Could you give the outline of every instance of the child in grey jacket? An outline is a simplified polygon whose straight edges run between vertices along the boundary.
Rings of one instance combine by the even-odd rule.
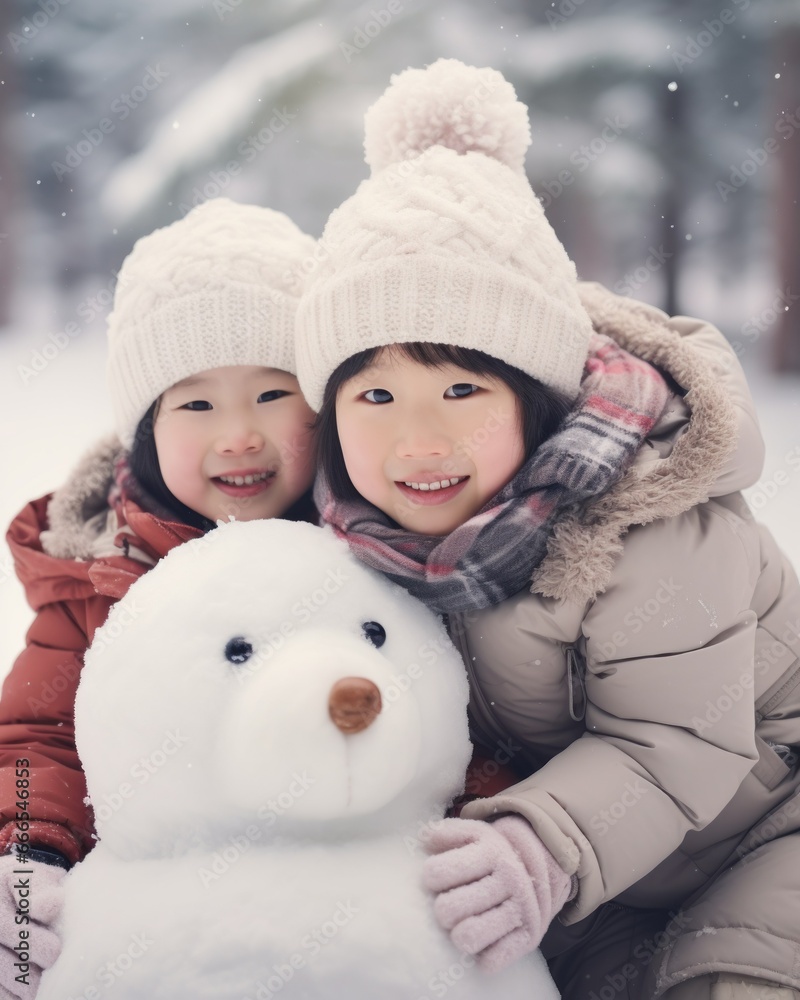
[[[321,464],[315,495],[320,514],[360,557],[445,615],[471,678],[472,735],[487,747],[511,747],[521,781],[499,794],[471,802],[432,834],[426,871],[437,917],[457,945],[487,967],[499,968],[541,944],[565,998],[666,997],[670,1000],[800,999],[800,807],[796,747],[800,742],[800,588],[796,574],[767,530],[755,522],[739,491],[758,480],[764,451],[743,373],[731,349],[713,328],[580,283],[524,175],[523,158],[529,139],[527,112],[501,74],[442,59],[427,69],[403,72],[368,114],[365,150],[373,175],[330,217],[323,238],[334,250],[311,277],[298,311],[298,378],[309,404],[318,410]]]

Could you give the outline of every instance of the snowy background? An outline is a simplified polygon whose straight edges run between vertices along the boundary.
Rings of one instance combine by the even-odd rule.
[[[749,493],[753,505],[800,567],[800,335],[793,298],[800,293],[800,220],[797,209],[800,138],[788,115],[800,108],[800,10],[795,0],[556,0],[503,0],[482,4],[439,0],[379,0],[365,4],[290,0],[17,0],[0,8],[0,457],[3,473],[0,518],[4,526],[27,500],[57,487],[83,450],[111,425],[104,381],[104,327],[117,269],[136,238],[185,214],[194,203],[219,194],[280,208],[316,237],[329,213],[367,174],[361,151],[363,113],[385,88],[391,73],[447,55],[502,70],[530,108],[534,140],[527,161],[529,175],[581,275],[677,312],[704,316],[717,324],[737,348],[751,380],[769,450],[762,479]],[[9,668],[31,616],[4,545],[0,550],[0,675]]]

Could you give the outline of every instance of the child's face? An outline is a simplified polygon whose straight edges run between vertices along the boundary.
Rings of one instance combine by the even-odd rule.
[[[336,419],[346,470],[359,493],[406,529],[422,534],[445,535],[469,519],[518,472],[525,456],[516,396],[505,383],[451,365],[441,368],[427,368],[390,349],[382,349],[373,364],[341,386],[336,403]],[[456,479],[457,483],[426,490],[415,487]]]
[[[154,426],[154,436],[161,472],[167,487],[184,505],[212,520],[228,520],[229,515],[243,521],[281,516],[310,486],[314,478],[315,460],[312,426],[315,414],[306,403],[295,376],[281,370],[250,366],[228,366],[208,370],[175,384],[162,395]]]

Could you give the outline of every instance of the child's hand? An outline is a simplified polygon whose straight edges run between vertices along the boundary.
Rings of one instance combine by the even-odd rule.
[[[0,1000],[31,1000],[37,993],[42,973],[54,963],[61,950],[61,940],[52,927],[62,909],[64,897],[63,881],[66,874],[65,869],[37,861],[20,862],[14,854],[0,856]],[[28,945],[30,971],[27,977],[29,986],[15,980],[22,970],[13,963],[22,961],[20,952],[12,950],[22,941]],[[29,922],[18,924],[14,921],[18,913],[29,915]],[[18,874],[14,869],[31,869],[31,874]],[[28,938],[21,939],[20,930],[27,930]],[[21,895],[27,888],[29,895]]]
[[[477,956],[478,965],[489,971],[497,971],[537,948],[550,922],[568,899],[571,882],[525,819],[509,814],[493,822],[455,818],[445,819],[433,826],[425,841],[426,850],[433,855],[423,863],[423,883],[435,894],[434,913],[458,950]]]

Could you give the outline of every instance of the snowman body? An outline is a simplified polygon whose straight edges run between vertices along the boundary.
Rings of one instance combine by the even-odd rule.
[[[538,952],[497,975],[482,972],[471,957],[458,952],[433,918],[433,900],[421,883],[424,832],[461,790],[470,753],[466,714],[468,688],[463,666],[440,621],[406,593],[359,564],[332,533],[310,525],[263,520],[219,526],[212,534],[179,547],[136,583],[99,631],[87,658],[76,701],[76,740],[95,814],[99,845],[69,873],[60,925],[63,953],[42,979],[38,1000],[292,1000],[418,1000],[442,996],[470,1000],[497,992],[507,1000],[556,1000],[558,993]]]
[[[540,954],[530,956],[498,974],[482,973],[471,957],[459,953],[433,919],[430,895],[420,886],[421,857],[395,835],[359,843],[274,847],[235,847],[223,854],[126,863],[106,854],[100,844],[75,871],[64,915],[65,925],[82,925],[83,930],[68,937],[59,964],[45,975],[38,1000],[114,997],[131,1000],[265,1000],[276,996],[320,1000],[348,997],[358,1000],[419,1000],[447,995],[458,1000],[485,1000],[494,991],[505,998],[535,997],[550,1000],[558,997]],[[211,882],[205,873],[221,873]]]

